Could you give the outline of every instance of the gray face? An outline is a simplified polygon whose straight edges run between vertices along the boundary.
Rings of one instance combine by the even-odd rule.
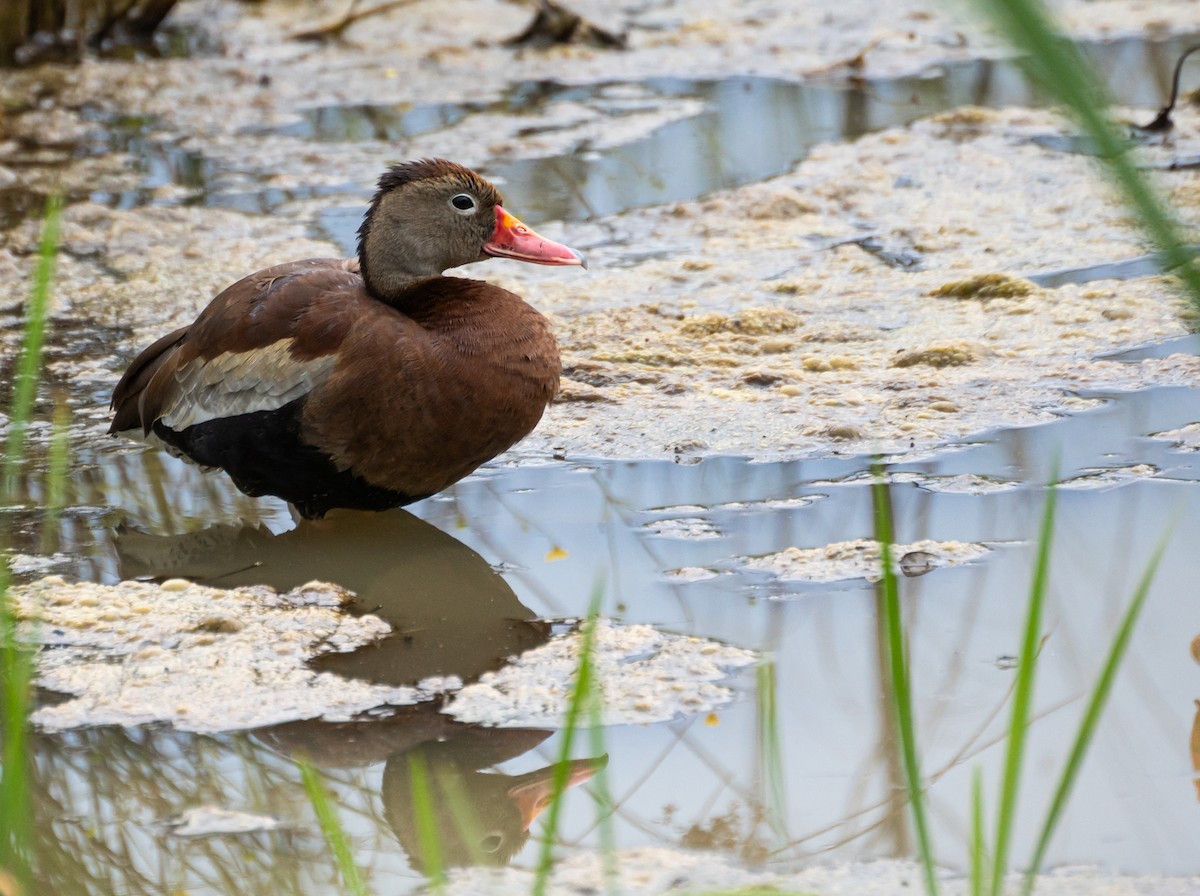
[[[496,225],[495,207],[501,201],[498,192],[491,185],[464,169],[462,172],[405,182],[381,195],[372,211],[363,246],[363,255],[371,286],[377,293],[386,294],[415,279],[438,275],[448,269],[479,260],[484,257],[481,248],[491,237]]]

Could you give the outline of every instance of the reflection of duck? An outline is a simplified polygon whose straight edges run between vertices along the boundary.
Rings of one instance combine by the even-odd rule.
[[[507,583],[479,555],[454,538],[401,509],[379,514],[339,512],[320,522],[302,522],[296,529],[277,535],[259,528],[223,526],[181,536],[154,536],[131,532],[120,533],[116,540],[122,578],[183,576],[218,586],[269,585],[283,591],[316,579],[334,582],[356,593],[355,610],[376,613],[390,622],[396,634],[351,654],[328,654],[317,663],[322,668],[387,684],[410,683],[431,675],[456,675],[467,681],[502,665],[505,659],[546,641],[549,631],[519,600]]]
[[[442,743],[426,743],[418,749],[392,755],[385,768],[382,793],[387,821],[405,849],[414,868],[427,873],[436,860],[444,868],[472,865],[505,865],[527,842],[533,822],[551,801],[557,764],[516,776],[479,770],[489,763],[468,739],[460,739]],[[430,797],[437,855],[434,859],[425,840],[415,790],[423,783]],[[607,757],[566,762],[566,787],[585,782],[607,763]]]
[[[546,319],[512,293],[481,281],[441,276],[446,269],[497,256],[550,265],[583,265],[580,254],[538,235],[507,213],[495,188],[467,168],[439,159],[397,164],[385,173],[360,229],[358,259],[312,259],[275,266],[234,283],[214,299],[195,322],[156,341],[133,362],[114,390],[112,432],[152,438],[202,466],[224,469],[243,493],[284,497],[306,518],[321,518],[333,507],[379,510],[406,504],[444,489],[531,432],[557,389],[560,365],[557,346]]]
[[[350,654],[327,654],[316,663],[324,669],[388,684],[410,683],[434,675],[456,675],[468,681],[547,639],[549,627],[536,621],[505,582],[479,555],[449,535],[400,509],[378,514],[339,512],[276,536],[260,528],[221,526],[182,536],[154,536],[125,531],[115,539],[123,576],[183,576],[222,586],[265,584],[283,590],[317,579],[335,582],[357,593],[356,608],[381,614],[397,630],[395,635]],[[387,709],[386,714],[347,722],[300,721],[258,730],[253,736],[283,755],[304,757],[320,766],[351,767],[386,762],[382,794],[386,817],[417,870],[430,865],[414,826],[411,762],[428,770],[442,865],[505,862],[527,841],[531,824],[550,799],[555,766],[516,776],[481,771],[531,750],[551,735],[547,730],[485,728],[462,724],[440,713],[438,704],[428,703]],[[567,786],[585,782],[607,761],[603,758],[568,762]]]
[[[1195,715],[1193,721],[1190,744],[1193,768],[1196,775],[1195,784],[1197,795],[1197,799],[1200,800],[1200,700],[1195,701],[1196,709]]]
[[[472,864],[503,864],[513,857],[528,839],[533,822],[549,803],[557,764],[516,776],[483,770],[529,752],[551,735],[550,730],[490,728],[462,724],[438,712],[437,706],[428,703],[396,709],[391,716],[341,723],[304,720],[255,731],[256,738],[281,754],[306,759],[321,767],[354,767],[371,765],[386,759],[381,795],[387,820],[417,871],[433,870],[433,862],[421,838],[414,798],[414,766],[424,776],[431,799],[431,812],[437,832],[438,859],[444,868]],[[566,788],[582,784],[607,764],[607,756],[566,762]]]

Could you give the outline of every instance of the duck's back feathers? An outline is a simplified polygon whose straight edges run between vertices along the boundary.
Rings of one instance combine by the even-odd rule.
[[[175,430],[216,419],[279,408],[305,395],[327,378],[336,358],[335,354],[352,321],[345,311],[345,302],[360,293],[365,299],[361,278],[351,264],[339,259],[313,259],[272,267],[237,282],[218,295],[193,324],[160,339],[140,354],[118,384],[113,394],[114,419],[109,432],[120,432],[138,428],[147,435],[157,420]]]

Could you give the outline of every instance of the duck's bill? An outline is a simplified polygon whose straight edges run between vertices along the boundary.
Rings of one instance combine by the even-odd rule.
[[[541,236],[513,216],[500,206],[495,206],[496,226],[492,236],[483,247],[483,252],[490,256],[510,258],[545,265],[577,265],[586,268],[587,264],[582,254],[567,246]]]
[[[521,812],[523,829],[528,830],[536,819],[552,802],[559,762],[551,766],[519,776],[507,794]],[[609,757],[605,754],[600,757],[570,760],[566,764],[566,776],[563,792],[587,781],[607,765]]]

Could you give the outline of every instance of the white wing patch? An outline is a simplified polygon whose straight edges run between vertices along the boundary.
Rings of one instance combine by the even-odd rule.
[[[196,360],[182,366],[174,373],[177,384],[174,400],[166,407],[159,419],[176,432],[212,420],[263,411],[276,410],[306,394],[326,379],[337,361],[334,355],[328,355],[305,361],[291,357],[292,338],[285,338],[260,349],[245,352],[225,353],[207,361]]]

